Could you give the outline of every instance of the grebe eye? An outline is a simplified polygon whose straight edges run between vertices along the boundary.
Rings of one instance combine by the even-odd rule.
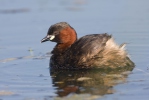
[[[54,32],[53,35],[58,35],[60,33],[58,32]]]

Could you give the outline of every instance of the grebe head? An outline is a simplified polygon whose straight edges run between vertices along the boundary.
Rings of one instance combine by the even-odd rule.
[[[48,31],[47,36],[41,40],[41,42],[50,41],[55,42],[59,44],[73,44],[77,39],[77,35],[75,31],[68,23],[64,22],[61,22],[57,23],[53,25],[52,24]]]

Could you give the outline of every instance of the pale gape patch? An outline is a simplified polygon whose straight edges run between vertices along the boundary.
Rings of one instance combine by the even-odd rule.
[[[48,35],[49,39],[49,40],[53,40],[55,37],[55,35]]]

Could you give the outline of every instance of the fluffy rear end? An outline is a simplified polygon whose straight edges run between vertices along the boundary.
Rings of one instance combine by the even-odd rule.
[[[125,46],[127,45],[124,44],[120,45],[120,46],[115,43],[113,38],[110,38],[107,42],[105,47],[104,54],[107,56],[111,54],[114,54],[115,56],[115,54],[121,57],[126,57],[127,55],[127,54],[125,50]]]
[[[102,53],[102,57],[103,56],[101,60],[100,61],[101,66],[102,64],[106,66],[110,66],[112,68],[122,67],[129,66],[134,66],[134,64],[128,57],[128,55],[126,51],[125,50],[125,44],[120,45],[120,46],[115,43],[113,38],[110,38],[106,43],[106,45]]]

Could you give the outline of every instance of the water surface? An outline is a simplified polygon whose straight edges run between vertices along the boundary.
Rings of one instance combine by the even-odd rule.
[[[33,100],[72,99],[78,99],[80,100],[84,98],[100,100],[124,100],[128,99],[135,100],[148,100],[149,96],[149,64],[148,62],[149,56],[149,5],[148,7],[149,1],[147,0],[139,1],[141,0],[120,0],[122,1],[114,0],[96,0],[92,1],[86,0],[63,0],[59,1],[47,0],[32,0],[28,1],[18,0],[0,0],[0,70],[0,100]],[[105,73],[99,72],[99,74],[93,71],[85,72],[51,72],[48,67],[49,67],[49,61],[50,55],[45,54],[51,51],[56,43],[51,42],[47,42],[43,44],[40,43],[40,40],[45,36],[50,25],[54,24],[61,21],[65,21],[69,23],[73,27],[74,27],[78,34],[78,37],[88,34],[98,33],[102,33],[106,32],[112,34],[118,44],[120,44],[124,42],[127,43],[127,50],[129,53],[130,57],[134,62],[136,66],[132,72],[112,73]]]

